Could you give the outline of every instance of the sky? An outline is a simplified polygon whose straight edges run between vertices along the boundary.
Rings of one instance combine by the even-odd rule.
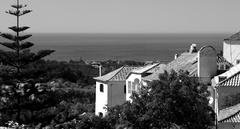
[[[240,31],[240,19],[239,14],[240,10],[239,6],[240,4],[240,0],[20,0],[20,2],[28,4],[28,8],[33,10],[32,14],[21,17],[21,25],[27,25],[32,28],[28,32],[41,33],[234,33]],[[14,17],[4,13],[6,10],[10,9],[10,5],[14,3],[17,0],[1,0],[0,9],[0,32],[7,32],[7,27],[15,24],[15,19]]]

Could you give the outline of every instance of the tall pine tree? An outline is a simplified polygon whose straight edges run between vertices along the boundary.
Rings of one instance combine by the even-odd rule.
[[[0,36],[6,39],[7,42],[0,42],[0,44],[6,47],[8,49],[0,50],[0,64],[1,62],[0,68],[1,72],[0,73],[0,83],[1,87],[0,92],[0,124],[6,121],[11,120],[21,123],[25,123],[33,118],[34,112],[40,108],[38,104],[40,104],[42,100],[41,101],[40,95],[49,91],[41,85],[37,85],[42,81],[37,79],[36,75],[29,73],[28,66],[37,61],[54,52],[54,50],[42,50],[36,53],[33,52],[29,49],[35,44],[25,40],[29,38],[33,35],[22,33],[31,27],[25,26],[20,26],[20,17],[29,13],[33,11],[31,10],[25,9],[28,5],[20,4],[19,0],[15,0],[16,4],[10,6],[14,9],[6,11],[7,14],[13,15],[16,19],[16,25],[8,28],[15,33],[0,33]]]

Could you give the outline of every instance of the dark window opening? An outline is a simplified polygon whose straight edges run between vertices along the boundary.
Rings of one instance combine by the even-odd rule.
[[[224,67],[224,65],[220,65],[220,70],[225,70]]]
[[[101,112],[99,112],[99,117],[103,117],[103,113]]]
[[[143,73],[142,76],[143,77],[151,75],[153,73]]]
[[[219,82],[220,82],[226,79],[228,77],[219,77]]]
[[[227,64],[225,67],[227,71],[230,67],[228,65]]]
[[[100,92],[104,92],[104,88],[103,84],[100,84]]]
[[[237,59],[236,64],[239,64],[240,62],[240,60],[238,60]]]
[[[126,95],[126,85],[124,85],[124,92]]]

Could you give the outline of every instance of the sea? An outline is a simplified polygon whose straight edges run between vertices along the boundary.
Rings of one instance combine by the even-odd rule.
[[[229,37],[231,34],[68,34],[59,33],[54,34],[44,33],[36,33],[28,40],[36,43],[32,50],[36,51],[46,49],[51,49],[56,51],[51,55],[45,58],[51,60],[66,61],[73,60],[78,60],[82,59],[88,61],[100,61],[112,59],[113,60],[124,60],[147,61],[158,61],[167,62],[173,60],[175,54],[179,54],[183,52],[188,50],[191,44],[196,44],[198,49],[206,45],[211,45],[216,48],[217,51],[221,51],[222,49],[224,39]]]

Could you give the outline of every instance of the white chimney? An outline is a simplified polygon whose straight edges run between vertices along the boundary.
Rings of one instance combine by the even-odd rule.
[[[196,44],[191,44],[190,48],[189,53],[193,53],[197,52]]]
[[[179,56],[179,54],[175,54],[174,57],[174,59],[177,59]]]

